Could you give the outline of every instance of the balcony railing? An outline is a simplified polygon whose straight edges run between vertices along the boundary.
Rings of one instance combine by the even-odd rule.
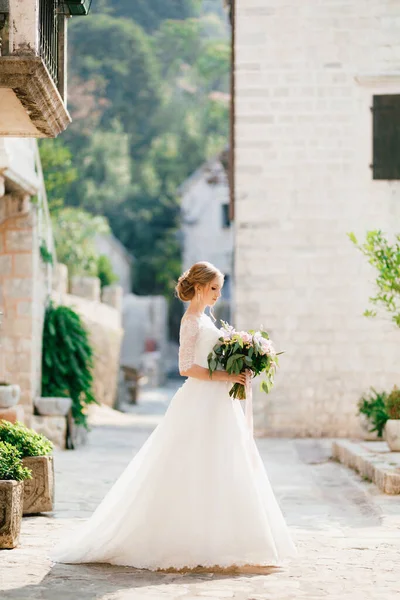
[[[58,65],[59,65],[58,55],[59,43],[58,45],[59,29],[59,20],[58,16],[60,0],[39,0],[39,53],[47,68],[54,82],[58,87],[59,79]]]

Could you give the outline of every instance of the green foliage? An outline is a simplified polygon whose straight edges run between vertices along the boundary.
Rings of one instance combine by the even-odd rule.
[[[217,41],[208,43],[201,54],[198,57],[195,64],[195,68],[202,83],[206,89],[213,90],[218,90],[227,89],[229,84],[229,78],[231,54],[230,45],[225,41]]]
[[[73,164],[71,151],[60,138],[55,139],[43,139],[39,141],[39,150],[43,170],[48,201],[50,211],[58,210],[63,204],[65,196],[71,184],[77,179],[78,173],[77,169]]]
[[[51,303],[46,310],[44,323],[43,336],[42,371],[42,395],[46,397],[59,396],[72,398],[72,413],[76,424],[87,426],[87,417],[85,411],[86,405],[96,402],[93,393],[93,377],[92,373],[93,365],[93,351],[88,339],[88,334],[78,314],[67,306],[60,306],[56,307]]]
[[[91,213],[106,216],[114,234],[135,257],[133,292],[141,294],[171,294],[173,283],[182,268],[178,233],[180,228],[180,203],[178,189],[185,179],[203,163],[226,147],[229,139],[229,120],[228,103],[230,60],[228,25],[221,3],[184,0],[99,0],[93,6],[91,18],[73,20],[69,29],[70,50],[69,107],[74,121],[62,136],[63,143],[69,148],[78,177],[70,183],[64,195],[66,205],[83,208]],[[80,248],[82,237],[71,231],[71,242],[60,232],[57,251],[59,260],[68,264],[71,272],[94,274],[95,266],[92,253]]]
[[[197,13],[197,9],[200,4],[199,0],[135,0],[133,3],[132,0],[113,0],[111,9],[115,15],[131,18],[145,29],[150,32],[158,28],[165,19],[185,19]],[[100,0],[100,10],[109,9],[110,2],[104,2],[104,0]]]
[[[390,419],[400,420],[400,391],[396,386],[392,391],[387,398],[386,403],[386,408],[389,420]]]
[[[44,240],[43,239],[40,245],[40,253],[42,261],[46,264],[53,264],[53,256],[51,252],[49,250]]]
[[[8,442],[0,441],[0,480],[8,480],[21,481],[32,478],[31,470],[23,466],[21,455],[19,450]]]
[[[369,432],[377,432],[378,437],[382,437],[385,424],[389,417],[388,416],[386,408],[386,401],[388,396],[386,392],[378,392],[373,388],[371,388],[371,392],[360,398],[358,405],[358,410],[359,414],[364,414],[372,427]]]
[[[95,236],[98,234],[107,234],[111,231],[105,218],[100,216],[95,216],[83,210],[74,208],[64,208],[57,212],[53,220],[53,226],[56,249],[58,260],[68,266],[69,275],[85,275],[96,276],[98,268],[98,253],[95,247]]]
[[[44,456],[50,454],[53,449],[53,445],[51,441],[43,435],[36,432],[32,429],[27,428],[24,424],[17,422],[14,424],[4,420],[0,420],[0,442],[6,442],[17,448],[22,458],[34,456]]]
[[[74,119],[72,131],[79,135],[86,134],[92,135],[95,129],[114,130],[116,120],[123,124],[124,131],[130,135],[131,143],[136,149],[147,144],[153,135],[152,118],[161,101],[161,85],[159,65],[149,37],[138,24],[127,19],[95,14],[89,19],[76,19],[69,30],[71,47],[74,49],[72,67],[73,80],[70,87],[71,108]],[[83,159],[88,155],[81,155]]]
[[[376,280],[377,294],[369,299],[372,304],[382,308],[388,312],[391,316],[391,320],[400,328],[400,233],[395,236],[395,242],[391,245],[381,230],[367,231],[366,239],[364,243],[359,243],[354,233],[348,234],[350,239],[361,252],[368,258],[368,262],[372,265],[377,272]],[[376,310],[366,310],[364,314],[369,317],[373,317],[377,315]]]
[[[99,277],[101,284],[101,288],[111,285],[119,280],[114,272],[109,258],[105,255],[99,255],[97,263],[97,276]]]

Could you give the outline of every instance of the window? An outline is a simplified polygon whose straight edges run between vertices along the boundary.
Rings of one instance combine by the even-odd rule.
[[[222,227],[225,228],[229,228],[230,226],[229,207],[229,203],[225,203],[227,204],[222,204]]]
[[[373,105],[372,109],[373,119],[373,162],[372,167],[373,179],[380,180],[400,180],[400,95],[375,95],[373,98]]]

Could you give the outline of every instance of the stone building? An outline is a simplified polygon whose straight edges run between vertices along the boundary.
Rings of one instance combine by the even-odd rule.
[[[132,255],[127,250],[123,244],[112,234],[98,234],[95,239],[95,248],[100,255],[104,255],[109,258],[113,271],[118,278],[118,284],[122,287],[124,295],[131,293],[132,287],[132,271],[134,259]]]
[[[279,350],[284,350],[275,391],[269,396],[255,392],[255,424],[259,432],[270,435],[350,436],[360,434],[355,403],[370,386],[387,390],[400,381],[400,332],[385,319],[367,320],[362,314],[373,291],[374,273],[345,235],[352,230],[363,239],[367,230],[381,229],[390,235],[400,230],[400,67],[400,3],[387,0],[337,2],[313,0],[289,1],[234,0],[234,74],[235,284],[235,323],[242,328],[265,326]]]
[[[222,297],[216,312],[223,306],[221,318],[230,319],[230,305],[232,294],[233,249],[233,229],[231,225],[229,211],[229,188],[227,174],[223,164],[224,157],[218,156],[204,164],[198,169],[180,186],[179,191],[181,199],[181,234],[183,270],[187,269],[197,261],[208,261],[216,265],[225,274],[225,282],[222,293]]]
[[[0,138],[0,309],[3,314],[0,330],[0,380],[19,384],[22,391],[17,417],[29,421],[33,408],[34,397],[40,392],[41,370],[41,341],[45,299],[51,285],[51,266],[43,263],[40,257],[40,247],[44,242],[49,252],[53,251],[51,227],[45,199],[36,140],[9,138]],[[37,203],[32,203],[31,197],[37,198]]]
[[[88,2],[84,1],[79,3],[67,0],[0,0],[0,136],[54,137],[65,130],[71,119],[66,106],[67,92],[67,19],[72,14],[83,14],[88,12]]]

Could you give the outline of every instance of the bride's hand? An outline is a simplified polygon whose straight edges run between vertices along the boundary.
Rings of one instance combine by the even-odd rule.
[[[228,378],[227,382],[240,384],[245,386],[247,383],[247,378],[248,376],[246,372],[242,372],[242,373],[237,374],[231,373],[233,374],[227,374]]]

